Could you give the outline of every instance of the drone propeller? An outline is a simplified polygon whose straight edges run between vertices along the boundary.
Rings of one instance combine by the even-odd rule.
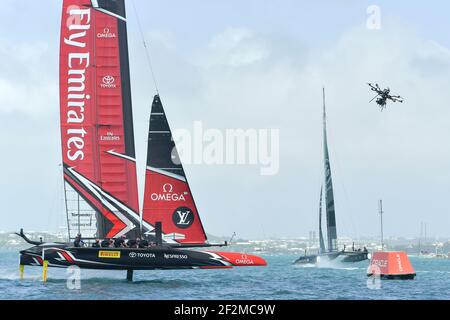
[[[379,94],[381,94],[382,91],[378,84],[373,85],[372,83],[368,83],[368,84],[371,88],[371,90],[378,93]]]

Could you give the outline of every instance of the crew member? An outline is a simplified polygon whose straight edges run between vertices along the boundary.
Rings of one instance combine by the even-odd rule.
[[[93,248],[100,248],[100,240],[98,239],[96,239],[94,243],[92,245]]]
[[[104,239],[101,243],[101,247],[103,248],[107,248],[111,246],[110,245],[111,241],[108,239]]]
[[[74,247],[78,248],[80,247],[84,247],[85,245],[85,244],[82,240],[82,235],[79,233],[76,237],[74,241]]]
[[[130,248],[135,248],[137,247],[137,243],[139,240],[139,238],[135,240],[131,239],[127,241],[127,247]]]
[[[147,248],[149,245],[148,241],[146,239],[142,239],[139,243],[139,248]]]
[[[114,240],[114,246],[115,248],[126,247],[125,241],[126,237],[125,236],[121,236],[121,237]]]

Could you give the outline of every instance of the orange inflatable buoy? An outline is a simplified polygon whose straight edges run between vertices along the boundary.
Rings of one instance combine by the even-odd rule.
[[[404,252],[374,252],[372,255],[371,261],[367,271],[367,276],[380,276],[381,279],[388,279],[411,280],[415,278],[416,274],[406,253]]]

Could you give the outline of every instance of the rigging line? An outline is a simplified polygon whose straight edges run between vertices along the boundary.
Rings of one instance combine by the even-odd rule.
[[[52,229],[55,228],[58,229],[58,226],[55,225],[55,221],[58,225],[59,223],[59,211],[58,209],[60,197],[60,188],[59,190],[60,182],[60,178],[61,176],[59,171],[58,173],[60,174],[56,176],[56,180],[53,181],[52,189],[51,189],[54,195],[50,201],[50,210],[48,211],[47,218],[47,226],[49,226],[52,230],[53,231],[57,231]],[[57,166],[60,167],[60,165]]]
[[[139,31],[140,33],[142,42],[145,50],[146,58],[152,77],[157,94],[159,95],[159,91],[157,82],[152,62],[151,57],[149,50],[142,27],[137,9],[134,0],[131,0],[132,5],[133,7],[137,22]]]

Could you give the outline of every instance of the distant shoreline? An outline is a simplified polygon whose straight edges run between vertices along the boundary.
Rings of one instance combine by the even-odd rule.
[[[228,248],[238,249],[247,252],[270,253],[291,253],[297,255],[303,255],[305,252],[312,253],[318,252],[318,243],[317,239],[309,239],[305,237],[291,239],[287,238],[281,239],[252,240],[236,239]],[[450,252],[450,239],[445,238],[439,239],[433,239],[429,238],[425,239],[388,238],[386,241],[388,250],[404,251],[412,255],[422,252],[426,254],[441,254],[448,255]],[[365,247],[371,252],[381,249],[378,238],[354,239],[346,237],[338,238],[339,248],[340,250],[344,249],[349,250],[354,246],[359,249]],[[0,250],[5,251],[9,251],[26,249],[30,247],[25,241],[13,233],[0,233]],[[27,236],[34,241],[39,241],[41,236],[44,242],[67,242],[67,237],[61,233],[55,234],[44,232],[26,232]],[[210,242],[221,242],[225,241],[225,237],[209,236]]]

